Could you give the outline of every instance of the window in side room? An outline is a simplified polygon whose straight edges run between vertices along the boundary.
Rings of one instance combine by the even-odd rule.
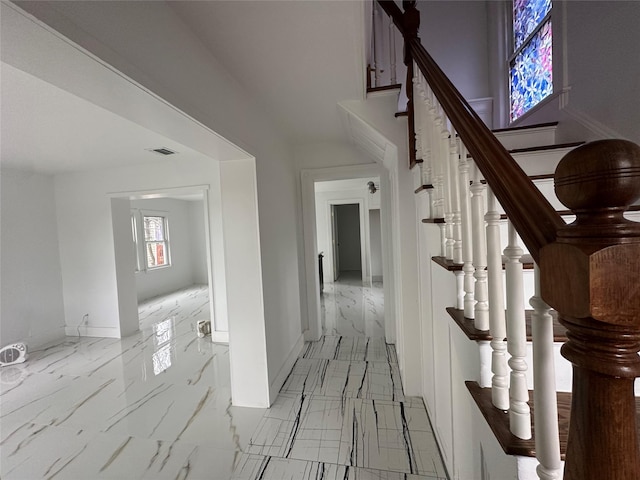
[[[168,223],[166,217],[160,216],[147,216],[143,216],[145,263],[147,270],[170,265],[169,245],[168,236]]]

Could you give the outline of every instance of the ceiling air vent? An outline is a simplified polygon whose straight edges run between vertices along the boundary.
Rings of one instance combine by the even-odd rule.
[[[150,151],[154,152],[161,155],[166,155],[164,156],[175,154],[176,152],[171,150],[164,147],[159,147],[161,148],[150,149]]]

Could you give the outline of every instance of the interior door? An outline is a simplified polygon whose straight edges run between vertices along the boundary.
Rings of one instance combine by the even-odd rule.
[[[339,242],[338,235],[337,216],[336,205],[331,205],[331,237],[332,247],[333,269],[333,280],[336,281],[339,276]]]

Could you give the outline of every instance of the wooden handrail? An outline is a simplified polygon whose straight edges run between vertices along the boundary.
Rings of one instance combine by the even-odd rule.
[[[564,221],[503,146],[486,126],[428,53],[417,36],[409,33],[403,19],[404,15],[394,1],[379,0],[380,4],[406,39],[405,48],[409,48],[411,56],[427,81],[449,119],[521,237],[535,261],[539,261],[538,254],[541,248],[555,240],[558,229],[565,225]]]

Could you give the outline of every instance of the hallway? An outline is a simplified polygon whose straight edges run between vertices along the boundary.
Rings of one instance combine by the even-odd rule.
[[[385,337],[384,314],[384,294],[381,282],[373,282],[372,287],[362,287],[361,271],[342,272],[338,281],[331,283],[325,283],[321,300],[321,307],[323,335],[355,337],[362,336],[373,338],[381,338]]]
[[[381,290],[359,286],[357,281],[347,279],[327,287],[325,295],[324,318],[327,333],[319,342],[307,343],[271,409],[231,407],[228,347],[195,336],[195,322],[207,313],[208,289],[196,286],[139,305],[141,332],[124,339],[73,337],[30,353],[28,362],[0,370],[0,476],[4,479],[165,479],[292,479],[411,480],[447,478],[421,398],[404,398],[394,346],[384,344]]]
[[[244,453],[232,479],[237,480],[318,480],[401,480],[446,479],[446,474],[422,399],[404,396],[394,346],[386,344],[384,338],[383,301],[381,284],[363,288],[359,278],[348,276],[333,284],[326,284],[322,300],[323,326],[324,335],[320,341],[307,343],[274,404],[265,414]]]

